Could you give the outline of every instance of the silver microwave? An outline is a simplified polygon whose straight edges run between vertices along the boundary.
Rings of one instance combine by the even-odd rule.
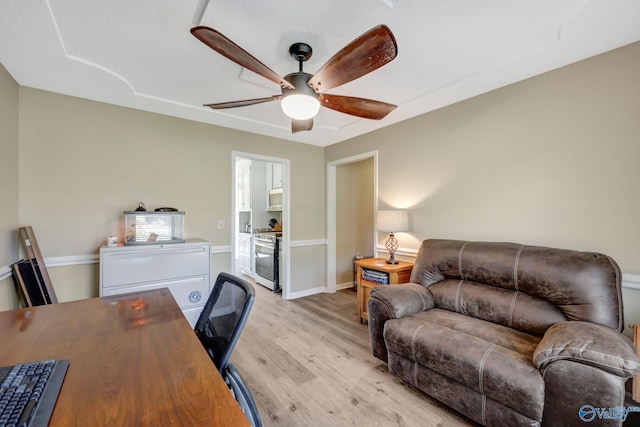
[[[277,188],[279,189],[274,189],[269,191],[268,196],[268,211],[282,211],[283,205],[283,193],[282,188]]]

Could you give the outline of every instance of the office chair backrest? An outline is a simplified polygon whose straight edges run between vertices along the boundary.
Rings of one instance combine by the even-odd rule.
[[[232,351],[235,346],[253,305],[255,297],[255,291],[252,285],[239,277],[226,273],[219,273],[214,286],[194,329],[196,334],[221,374],[223,373],[228,363]]]

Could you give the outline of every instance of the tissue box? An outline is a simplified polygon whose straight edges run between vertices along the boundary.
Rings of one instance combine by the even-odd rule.
[[[174,243],[184,243],[184,212],[156,212],[124,211],[124,245],[140,245]]]

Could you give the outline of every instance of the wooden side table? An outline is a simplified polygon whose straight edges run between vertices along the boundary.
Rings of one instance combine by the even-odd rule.
[[[368,301],[370,296],[370,292],[372,288],[381,284],[363,278],[363,269],[386,274],[388,277],[388,284],[400,284],[409,282],[410,277],[413,266],[413,263],[400,261],[398,264],[387,264],[384,258],[369,258],[354,261],[357,267],[357,295],[358,317],[359,322],[362,323],[362,320],[368,320]]]
[[[632,399],[637,402],[640,402],[640,374],[633,377],[632,382]],[[636,349],[637,354],[640,359],[640,325],[633,324],[635,325],[628,325],[633,328],[633,343]]]

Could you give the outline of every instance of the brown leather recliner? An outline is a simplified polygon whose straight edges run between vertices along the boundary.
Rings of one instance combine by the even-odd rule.
[[[390,372],[468,417],[486,426],[608,426],[621,425],[624,414],[625,381],[636,374],[640,364],[630,340],[622,334],[623,324],[620,269],[613,259],[601,254],[506,243],[469,242],[448,240],[425,240],[420,247],[409,284],[381,286],[372,289],[369,305],[369,331],[373,354],[388,363]]]

